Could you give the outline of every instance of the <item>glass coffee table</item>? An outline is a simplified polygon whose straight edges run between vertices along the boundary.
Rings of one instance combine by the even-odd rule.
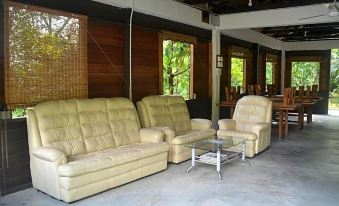
[[[248,161],[247,162],[250,167],[249,161],[245,158],[246,146],[246,138],[238,137],[224,137],[221,139],[218,138],[214,139],[202,140],[194,142],[189,144],[184,145],[192,149],[192,156],[191,165],[186,172],[189,173],[192,168],[196,166],[196,162],[213,165],[215,165],[220,180],[222,180],[221,171],[221,164],[223,164],[234,160],[240,158],[244,161]],[[196,150],[202,150],[204,154],[196,155]],[[241,149],[237,150],[235,147],[241,145]]]

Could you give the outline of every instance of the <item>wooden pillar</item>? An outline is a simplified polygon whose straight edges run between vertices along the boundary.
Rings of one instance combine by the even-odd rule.
[[[4,77],[4,38],[4,7],[2,3],[0,3],[0,16],[2,20],[0,22],[0,109],[1,111],[4,107],[5,103],[5,98]]]

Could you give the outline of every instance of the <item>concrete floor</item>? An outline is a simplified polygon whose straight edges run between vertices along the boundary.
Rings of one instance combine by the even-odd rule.
[[[167,170],[76,202],[71,205],[140,205],[144,206],[153,205],[207,205],[211,206],[222,205],[282,205],[339,205],[339,116],[315,116],[312,125],[306,125],[302,131],[297,130],[297,126],[291,126],[288,139],[278,142],[275,133],[273,134],[271,147],[261,154],[249,160],[251,164],[250,168],[245,162],[235,161],[222,167],[223,180],[219,181],[213,166],[205,165],[199,165],[189,174],[184,173],[191,163],[188,161],[178,165],[170,164]],[[29,189],[0,198],[1,205],[26,205],[43,206],[66,205],[65,203],[54,199],[34,189]]]

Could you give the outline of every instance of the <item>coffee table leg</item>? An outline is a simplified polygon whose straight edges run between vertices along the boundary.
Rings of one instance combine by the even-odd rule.
[[[191,154],[192,153],[191,165],[187,170],[186,172],[189,173],[191,169],[195,166],[195,149],[193,145],[192,150]]]
[[[218,175],[220,180],[222,180],[221,171],[221,154],[219,149],[217,152],[217,169],[216,167]]]

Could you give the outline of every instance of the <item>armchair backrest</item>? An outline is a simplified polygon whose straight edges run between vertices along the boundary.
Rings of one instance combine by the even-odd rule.
[[[176,132],[182,132],[191,130],[191,125],[190,118],[186,103],[183,97],[178,96],[155,95],[151,96],[144,97],[141,101],[137,102],[137,106],[139,114],[143,127],[169,127]]]
[[[236,120],[237,124],[237,130],[242,130],[246,131],[249,130],[249,126],[253,123],[265,122],[266,123],[271,123],[272,117],[272,103],[268,98],[261,96],[248,95],[250,96],[245,96],[243,97],[237,102],[235,110],[233,115],[233,119]]]

